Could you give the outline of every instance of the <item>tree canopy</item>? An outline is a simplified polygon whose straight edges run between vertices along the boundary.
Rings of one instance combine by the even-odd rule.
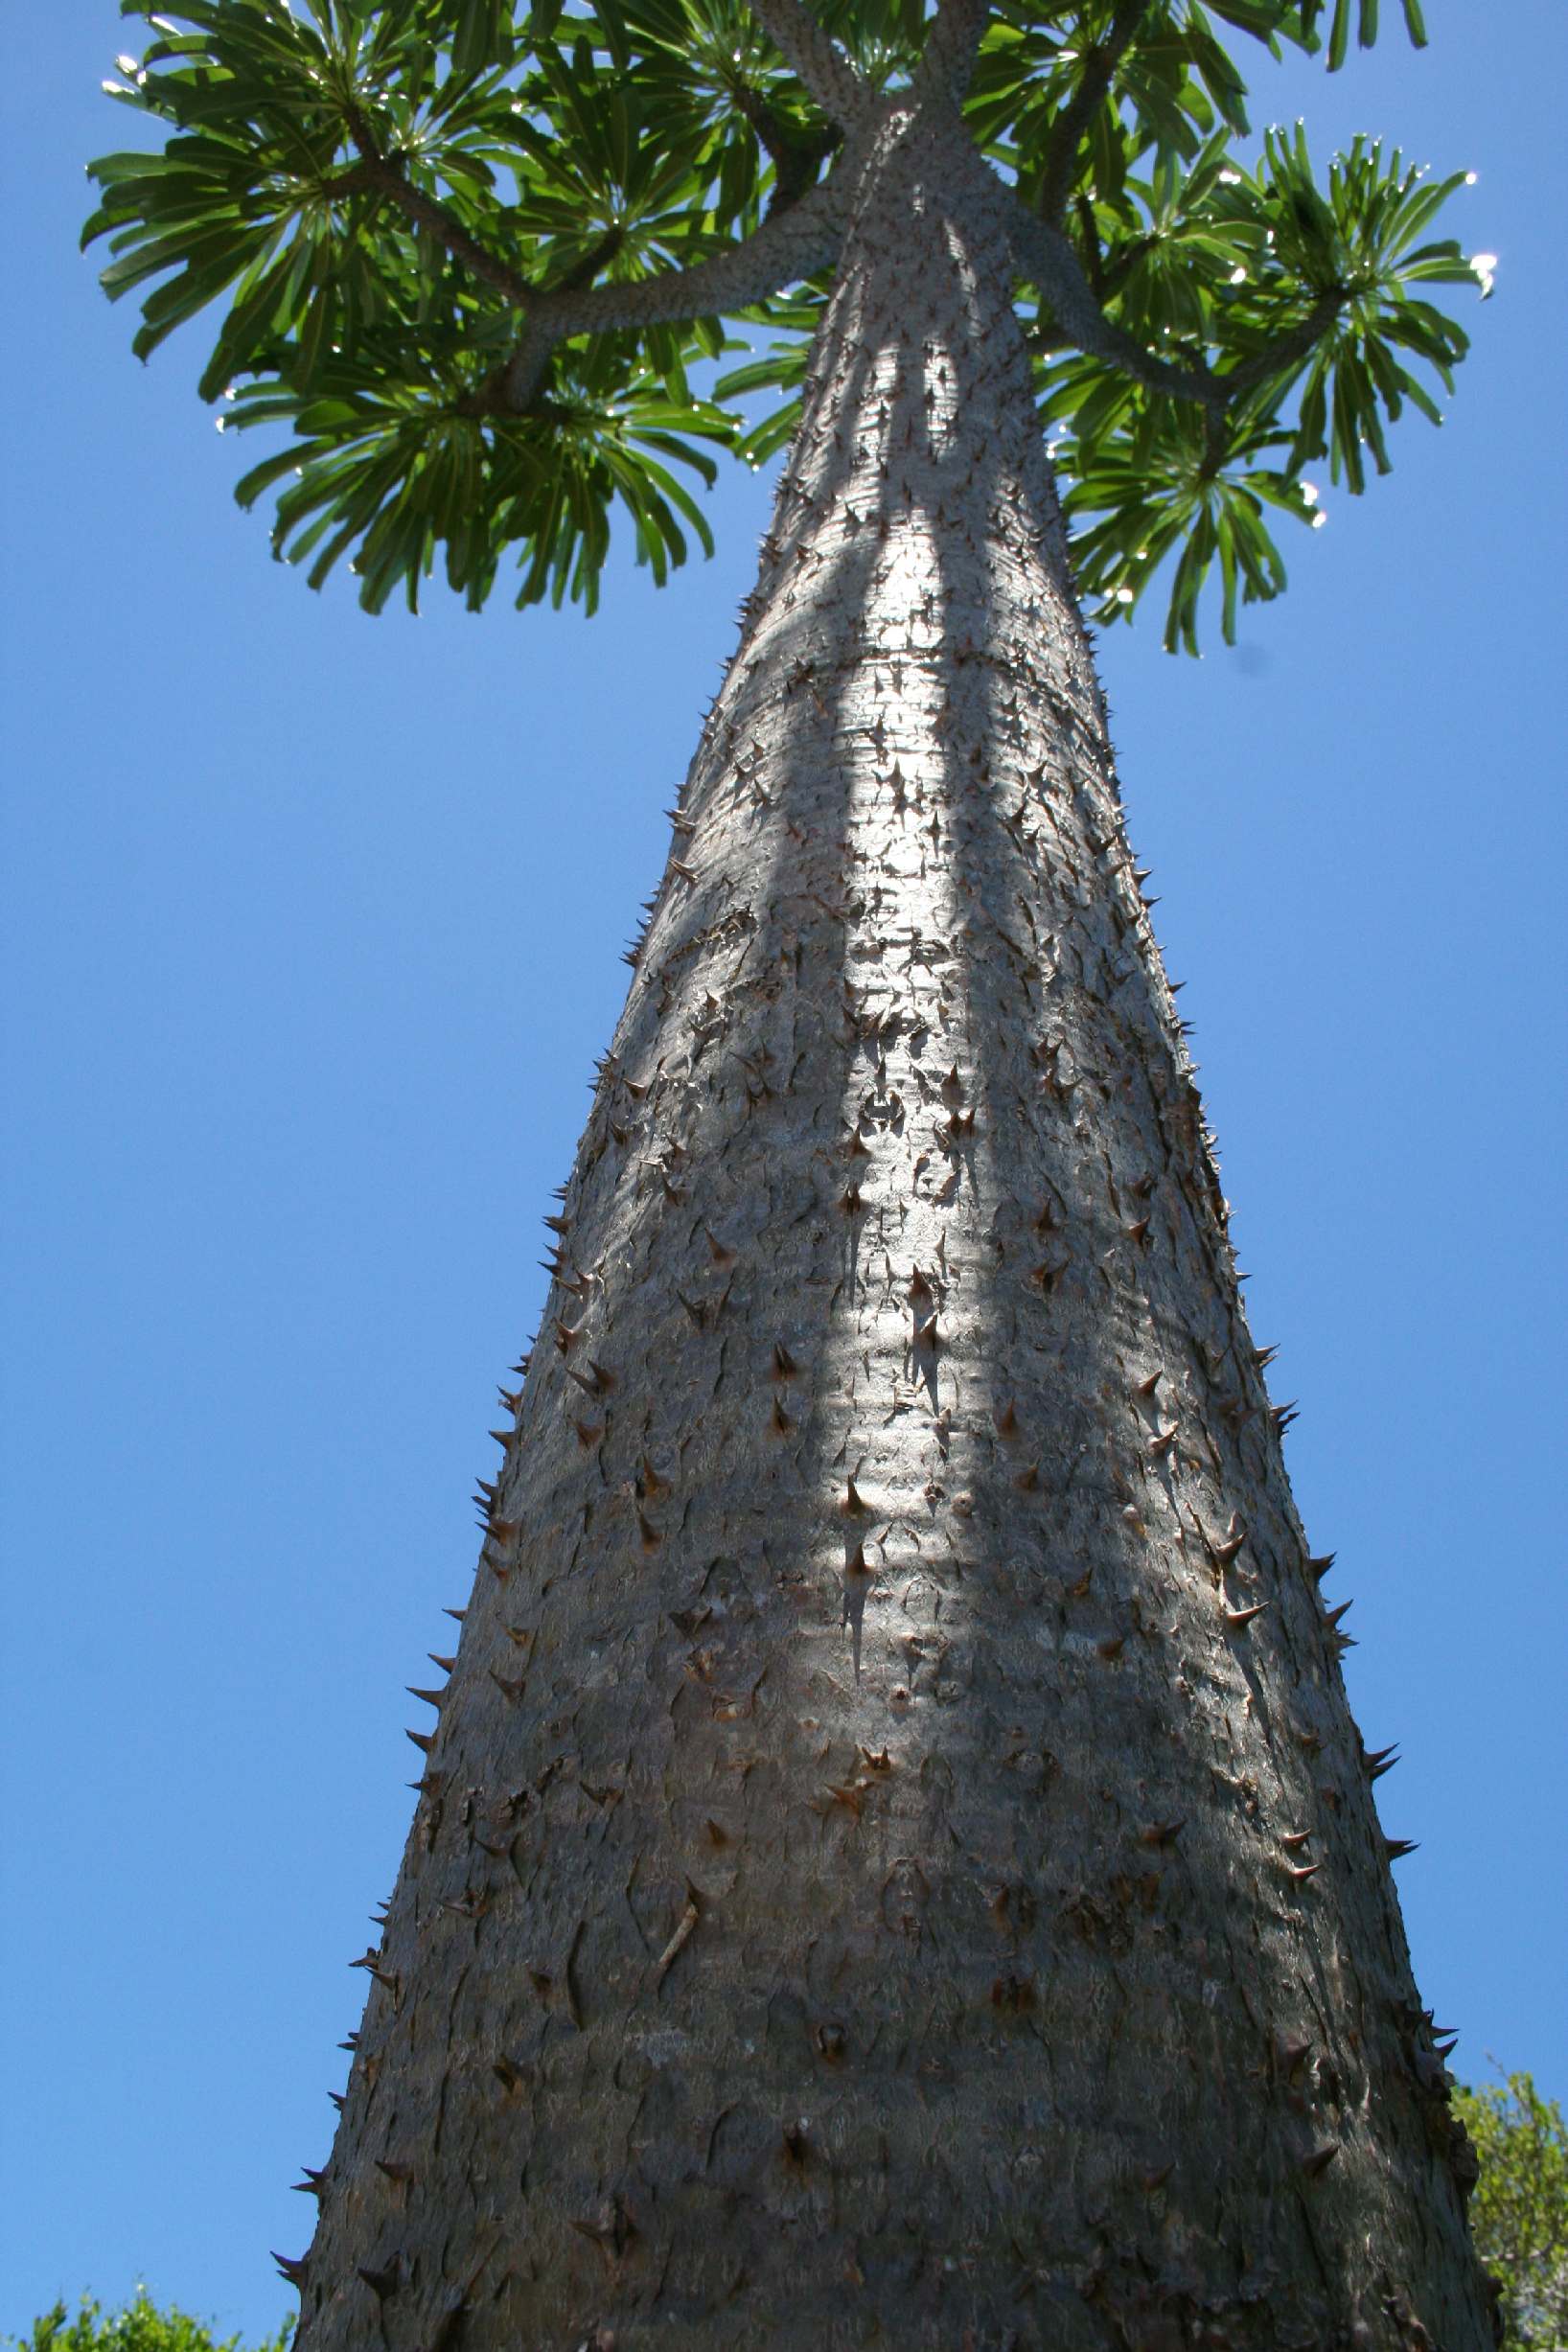
[[[757,464],[790,437],[810,337],[830,287],[865,127],[891,102],[960,106],[978,160],[1003,182],[1042,417],[1062,479],[1079,585],[1103,616],[1128,615],[1165,559],[1174,556],[1166,643],[1195,649],[1200,588],[1217,566],[1228,638],[1238,602],[1275,596],[1285,582],[1270,514],[1320,520],[1312,463],[1356,493],[1389,465],[1388,427],[1411,406],[1436,421],[1467,337],[1424,291],[1434,284],[1489,285],[1489,261],[1431,231],[1464,172],[1436,177],[1372,139],[1318,166],[1302,127],[1269,130],[1250,162],[1247,63],[1289,45],[1325,55],[1330,71],[1379,35],[1379,0],[828,0],[818,17],[785,0],[193,0],[170,10],[121,0],[150,36],[104,87],[167,133],[163,147],[106,154],[88,167],[102,195],[82,241],[108,240],[110,296],[142,291],[141,357],[209,305],[222,314],[198,387],[225,428],[282,427],[288,437],[238,483],[243,505],[278,489],[272,545],[318,585],[347,556],[372,611],[401,589],[412,608],[435,565],[475,609],[515,561],[518,604],[577,597],[592,610],[617,504],[657,578],[710,538],[693,485],[712,481],[719,450]],[[1418,0],[1402,0],[1408,36],[1425,41]]]
[[[1455,2109],[1476,2149],[1481,2172],[1470,2208],[1472,2231],[1480,2256],[1500,2282],[1506,2343],[1524,2352],[1556,2352],[1568,2340],[1568,2130],[1559,2107],[1537,2092],[1532,2075],[1525,2071],[1476,2090],[1460,2087],[1454,2095]]]
[[[155,2305],[145,2287],[139,2287],[130,2301],[118,2311],[107,2314],[97,2300],[84,2296],[74,2316],[62,2300],[36,2318],[26,2336],[4,2340],[18,2352],[247,2352],[238,2334],[219,2340],[213,2327],[173,2305],[165,2309]],[[272,2337],[262,2340],[253,2352],[283,2352],[292,2329],[286,2321]]]

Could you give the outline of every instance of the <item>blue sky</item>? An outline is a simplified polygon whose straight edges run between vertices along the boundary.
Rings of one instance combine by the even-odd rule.
[[[473,1572],[470,1486],[487,1461],[496,1382],[532,1331],[542,1291],[540,1218],[567,1168],[677,789],[749,581],[767,487],[737,473],[714,503],[722,553],[661,594],[619,564],[599,616],[358,613],[345,579],[314,598],[231,501],[238,458],[196,399],[191,337],[141,369],[73,242],[89,196],[80,163],[127,135],[96,86],[126,36],[109,0],[77,0],[12,34],[10,177],[8,790],[4,852],[7,1344],[3,1374],[8,1746],[0,2332],[83,2287],[117,2299],[134,2283],[254,2332],[292,2308],[265,2252],[305,2243],[310,2208],[288,2185],[323,2157],[363,1983],[346,1970],[396,1869],[411,1801],[406,1696]],[[1495,300],[1454,295],[1477,340],[1447,426],[1400,429],[1395,475],[1287,545],[1292,589],[1199,665],[1164,657],[1151,626],[1102,647],[1131,823],[1199,1052],[1260,1338],[1280,1343],[1274,1394],[1302,1400],[1287,1457],[1313,1545],[1339,1551],[1333,1596],[1356,1595],[1349,1682],[1369,1743],[1402,1742],[1383,1818],[1420,1848],[1398,1868],[1418,1978],[1474,2079],[1496,2058],[1567,2098],[1563,1545],[1562,680],[1565,367],[1560,263],[1568,20],[1557,0],[1427,0],[1433,48],[1415,58],[1395,33],[1332,82],[1299,71],[1258,94],[1257,123],[1305,111],[1320,148],[1383,129],[1418,160],[1477,171],[1456,230],[1502,258]]]

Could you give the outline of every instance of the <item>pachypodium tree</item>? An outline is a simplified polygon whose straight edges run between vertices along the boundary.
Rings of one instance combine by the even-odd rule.
[[[112,89],[170,135],[96,164],[111,294],[146,286],[142,353],[207,304],[226,305],[201,390],[272,439],[240,498],[278,487],[274,545],[316,581],[350,557],[371,610],[434,568],[477,605],[515,558],[519,600],[594,596],[617,506],[656,572],[682,560],[718,451],[788,454],[739,644],[703,731],[555,1234],[551,1295],[504,1411],[475,1585],[427,1703],[415,1822],[371,1976],[310,2250],[290,2262],[307,2352],[848,2345],[1476,2352],[1492,2327],[1464,2213],[1471,2163],[1410,1970],[1367,1752],[1345,1703],[1339,1622],[1293,1505],[1198,1095],[1123,821],[1079,599],[1115,617],[1168,578],[1170,643],[1192,646],[1210,574],[1223,620],[1284,583],[1270,520],[1313,516],[1312,461],[1358,492],[1406,404],[1431,413],[1465,341],[1425,288],[1486,276],[1432,225],[1449,190],[1364,141],[1318,173],[1300,131],[1249,150],[1242,58],[1372,38],[1376,0],[217,0],[156,13]]]

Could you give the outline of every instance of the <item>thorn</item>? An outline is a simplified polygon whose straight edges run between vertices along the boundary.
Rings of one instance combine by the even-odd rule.
[[[427,1653],[427,1657],[444,1672],[450,1675],[455,1666],[456,1661],[455,1656],[445,1656],[438,1653]]]
[[[489,1676],[511,1704],[516,1703],[520,1697],[525,1686],[523,1677],[509,1679],[502,1676],[495,1668],[487,1669]]]
[[[1159,1368],[1143,1379],[1135,1384],[1134,1395],[1148,1400],[1152,1398],[1160,1381],[1164,1376],[1164,1368]]]
[[[1304,1563],[1315,1579],[1321,1582],[1332,1567],[1337,1556],[1336,1552],[1322,1556],[1308,1556]]]
[[[721,1242],[705,1225],[703,1229],[711,1258],[716,1267],[725,1269],[735,1264],[737,1257],[737,1252]]]
[[[1397,1743],[1394,1743],[1378,1751],[1363,1751],[1362,1761],[1369,1779],[1374,1781],[1392,1768],[1400,1761]]]
[[[574,1418],[573,1424],[580,1446],[585,1450],[590,1450],[604,1436],[607,1424],[602,1421],[594,1425]]]
[[[1330,1627],[1336,1627],[1354,1604],[1352,1599],[1343,1603],[1331,1610],[1325,1612],[1325,1624]]]
[[[1418,1850],[1419,1841],[1385,1837],[1383,1843],[1386,1856],[1391,1862]]]
[[[614,1384],[614,1374],[589,1357],[588,1373],[579,1372],[568,1366],[567,1376],[587,1394],[594,1396],[607,1393]]]
[[[1303,1882],[1313,1877],[1322,1866],[1318,1861],[1303,1865],[1286,1865],[1286,1874],[1292,1880],[1299,1883]]]
[[[300,2181],[291,2185],[295,2192],[311,2194],[320,2200],[325,2198],[325,2169],[313,2169],[307,2167],[303,2169],[304,2176]]]
[[[688,1899],[682,1916],[674,1932],[656,1964],[656,1975],[661,1980],[690,1937],[699,1922],[700,1915],[695,1899]]]
[[[867,1509],[852,1476],[847,1479],[845,1498],[840,1507],[841,1514],[846,1516],[863,1516],[866,1514]]]
[[[1097,1654],[1108,1662],[1114,1662],[1121,1656],[1125,1647],[1125,1635],[1118,1635],[1103,1639],[1096,1646]]]
[[[1302,2159],[1301,2169],[1312,2178],[1320,2177],[1339,2153],[1338,2143],[1328,2142],[1313,2150]]]
[[[1017,1491],[1031,1492],[1038,1490],[1039,1483],[1040,1463],[1036,1460],[1015,1476],[1012,1483]]]
[[[434,1744],[433,1735],[426,1735],[408,1728],[405,1733],[405,1737],[425,1753],[428,1755]]]
[[[1280,1843],[1285,1849],[1293,1853],[1300,1851],[1310,1840],[1312,1833],[1310,1829],[1280,1834]]]
[[[406,2164],[377,2159],[375,2168],[395,2185],[407,2185],[417,2178],[414,2169]]]
[[[1152,1848],[1164,1848],[1173,1843],[1185,1825],[1185,1817],[1178,1817],[1165,1822],[1151,1824],[1140,1833],[1140,1843]]]
[[[405,1690],[412,1695],[439,1711],[446,1694],[440,1690],[428,1690],[411,1686],[405,1686]]]
[[[993,1414],[994,1425],[999,1435],[1004,1438],[1017,1434],[1019,1426],[1015,1402],[1010,1400]]]
[[[707,1318],[706,1303],[691,1301],[677,1285],[675,1295],[696,1329],[701,1330],[705,1328]]]
[[[305,2257],[291,2258],[273,2250],[272,2257],[280,2274],[289,2285],[297,2290],[303,2289],[306,2279],[307,2266]]]
[[[838,1205],[842,1213],[853,1215],[860,1213],[864,1207],[863,1194],[856,1185],[850,1184],[840,1197]]]
[[[786,1380],[796,1375],[798,1369],[796,1362],[782,1343],[774,1344],[772,1359],[773,1378]]]
[[[1271,1604],[1266,1601],[1238,1610],[1224,1607],[1222,1611],[1228,1626],[1234,1630],[1243,1628]]]
[[[917,1304],[921,1302],[934,1297],[933,1286],[921,1268],[917,1264],[912,1270],[906,1296],[911,1304]]]
[[[445,1606],[443,1612],[460,1624],[466,1619],[467,1611],[465,1607],[458,1607]]]
[[[645,1452],[641,1459],[641,1479],[643,1491],[651,1497],[666,1494],[672,1490],[669,1483],[659,1475],[650,1456]]]
[[[771,1418],[772,1426],[775,1434],[782,1437],[792,1434],[796,1425],[784,1408],[782,1398],[775,1393],[772,1399]]]
[[[380,2269],[358,2267],[356,2274],[369,2286],[378,2298],[383,2300],[397,2293],[400,2282],[400,2260],[395,2254],[390,2264]]]
[[[650,1553],[658,1548],[663,1540],[660,1532],[652,1524],[644,1513],[639,1510],[637,1515],[642,1550]]]
[[[1159,1431],[1151,1440],[1147,1450],[1151,1458],[1161,1459],[1169,1454],[1174,1446],[1179,1431],[1179,1424],[1173,1422],[1168,1429]]]

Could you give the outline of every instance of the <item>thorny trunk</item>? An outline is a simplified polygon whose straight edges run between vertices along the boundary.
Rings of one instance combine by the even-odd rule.
[[[1268,2347],[1480,2348],[1491,2334],[1462,2213],[1464,2149],[1414,1988],[1368,1774],[1243,1311],[1197,1097],[1128,848],[998,236],[944,203],[938,130],[892,116],[867,174],[742,638],[685,786],[669,864],[563,1207],[559,1274],[487,1514],[491,1526],[374,1975],[303,2288],[302,2352],[688,2347]]]

